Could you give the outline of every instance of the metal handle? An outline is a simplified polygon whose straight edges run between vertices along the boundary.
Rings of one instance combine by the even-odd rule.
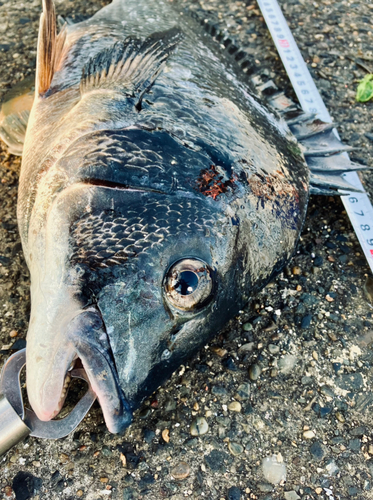
[[[0,456],[6,452],[15,445],[26,438],[30,434],[31,430],[23,421],[8,401],[5,396],[0,394]]]
[[[26,348],[12,355],[6,362],[3,368],[0,378],[0,456],[29,435],[41,438],[58,439],[66,436],[73,431],[77,427],[88,412],[96,398],[96,395],[90,385],[88,377],[83,369],[72,370],[71,375],[72,378],[80,378],[84,380],[88,383],[88,389],[86,393],[70,413],[65,418],[58,420],[53,420],[46,422],[40,420],[32,410],[24,408],[20,383],[20,374],[22,369],[26,363]]]

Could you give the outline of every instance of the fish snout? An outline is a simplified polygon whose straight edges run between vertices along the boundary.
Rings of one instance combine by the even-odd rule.
[[[84,310],[77,311],[69,321],[64,320],[64,315],[57,315],[62,320],[48,326],[43,320],[44,331],[40,329],[40,324],[33,315],[29,329],[26,356],[27,367],[26,371],[28,396],[30,404],[40,420],[48,421],[55,417],[61,409],[65,400],[70,379],[68,371],[75,360],[80,359],[93,389],[101,406],[108,430],[113,433],[121,432],[132,422],[132,413],[120,386],[108,339],[103,321],[99,312],[94,306]]]

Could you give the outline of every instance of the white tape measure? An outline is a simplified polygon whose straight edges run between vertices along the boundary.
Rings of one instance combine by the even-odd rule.
[[[318,118],[326,122],[332,122],[331,117],[316,86],[285,19],[277,0],[257,0],[257,1],[293,87],[303,110],[310,113],[316,113]],[[341,198],[371,269],[373,272],[373,208],[356,172],[344,173],[344,177],[349,183],[365,192],[352,194]]]

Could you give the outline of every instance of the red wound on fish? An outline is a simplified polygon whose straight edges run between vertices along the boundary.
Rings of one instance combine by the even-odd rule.
[[[205,196],[211,197],[215,200],[221,194],[227,192],[229,187],[234,188],[234,181],[233,177],[223,182],[223,177],[217,170],[215,165],[211,165],[209,169],[205,169],[200,172],[200,176],[197,180],[197,189]]]

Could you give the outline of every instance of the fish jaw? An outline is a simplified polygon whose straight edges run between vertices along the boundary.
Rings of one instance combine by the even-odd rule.
[[[132,416],[130,408],[119,386],[117,373],[111,356],[110,349],[103,322],[99,313],[94,307],[84,309],[73,299],[63,301],[58,308],[54,310],[53,318],[49,313],[54,294],[50,294],[48,304],[33,297],[33,307],[27,341],[26,356],[27,369],[26,373],[28,398],[32,408],[40,420],[49,421],[57,415],[63,405],[66,394],[66,379],[70,366],[76,358],[80,358],[93,390],[96,394],[103,411],[106,424],[110,432],[115,433],[121,432],[132,422]],[[45,293],[40,295],[45,298]]]
[[[26,374],[28,398],[32,408],[40,420],[44,421],[48,421],[52,419],[57,415],[63,404],[64,400],[64,385],[67,375],[68,369],[72,362],[75,356],[73,346],[65,344],[65,349],[61,352],[54,352],[46,358],[42,355],[43,349],[37,349],[36,354],[32,344],[27,346],[26,353],[26,357],[27,369]]]

